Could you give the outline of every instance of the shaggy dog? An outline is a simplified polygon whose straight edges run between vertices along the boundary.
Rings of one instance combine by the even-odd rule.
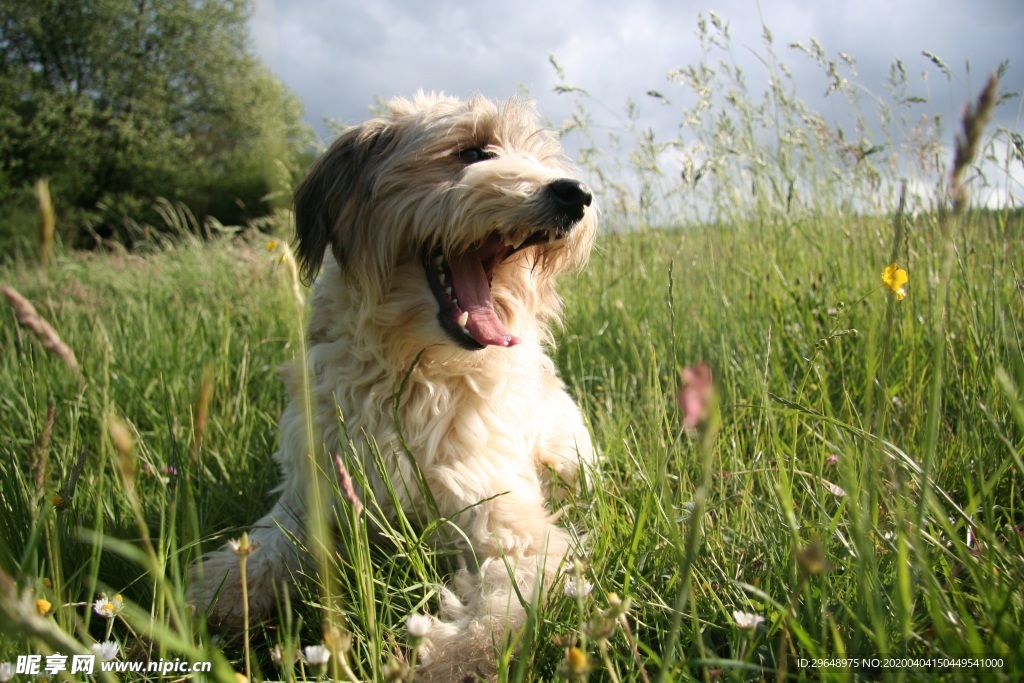
[[[275,456],[283,473],[278,502],[250,533],[262,548],[248,559],[247,578],[251,621],[269,617],[301,562],[294,539],[308,539],[309,482],[334,470],[330,460],[347,438],[364,458],[372,494],[381,505],[389,506],[395,493],[410,519],[429,519],[431,508],[418,487],[418,468],[440,515],[459,527],[449,543],[463,558],[421,652],[427,664],[416,680],[451,680],[494,672],[494,647],[524,624],[526,613],[514,588],[529,601],[555,580],[570,546],[568,533],[556,525],[546,498],[558,485],[571,485],[594,456],[588,429],[545,350],[552,342],[549,328],[561,318],[555,276],[586,263],[598,223],[590,190],[577,180],[554,135],[540,127],[531,104],[515,99],[503,103],[421,95],[390,101],[387,113],[346,131],[314,166],[294,194],[298,262],[305,279],[316,278],[307,338],[307,365],[286,373],[291,398],[282,418],[280,444]],[[216,626],[241,624],[239,559],[225,547],[205,557],[197,598]],[[336,495],[322,510],[331,520],[340,501]],[[395,485],[390,496],[381,469]]]

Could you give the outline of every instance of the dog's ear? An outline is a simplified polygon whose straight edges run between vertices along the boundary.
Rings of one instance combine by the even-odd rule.
[[[293,199],[297,242],[296,252],[302,278],[308,285],[319,272],[326,248],[330,246],[339,264],[344,265],[352,246],[369,227],[372,189],[378,163],[394,136],[386,120],[376,119],[345,131],[313,165],[305,178],[296,188]]]

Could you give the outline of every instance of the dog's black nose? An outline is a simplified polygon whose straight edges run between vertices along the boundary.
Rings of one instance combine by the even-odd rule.
[[[589,188],[583,183],[573,179],[563,178],[550,183],[547,188],[557,207],[567,213],[572,213],[582,216],[584,208],[591,205],[593,196]]]

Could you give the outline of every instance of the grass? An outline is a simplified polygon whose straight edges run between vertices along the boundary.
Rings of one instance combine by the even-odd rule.
[[[1012,210],[896,210],[858,211],[838,205],[785,207],[784,192],[742,217],[719,205],[710,224],[618,231],[614,210],[588,270],[562,282],[568,312],[554,355],[590,423],[602,466],[566,504],[564,522],[587,536],[571,573],[594,589],[571,597],[556,589],[532,614],[502,680],[684,681],[772,679],[1015,680],[1024,670],[1024,349],[1021,326],[1024,315],[1024,213]],[[239,641],[211,638],[186,606],[182,577],[200,551],[237,537],[269,507],[277,474],[270,462],[285,394],[276,369],[300,353],[290,272],[259,238],[218,237],[206,242],[180,237],[142,255],[53,253],[45,266],[29,260],[0,268],[0,282],[21,290],[78,356],[80,375],[45,350],[5,307],[0,315],[0,663],[28,653],[71,652],[113,637],[125,660],[211,661],[218,681],[250,669],[254,680],[326,675],[374,680],[406,675],[408,615],[437,609],[445,562],[429,542],[436,528],[401,519],[387,523],[372,498],[335,523],[350,556],[330,561],[329,595],[317,582],[271,628],[254,630],[251,660]],[[694,435],[683,431],[677,396],[680,369],[702,360],[713,370],[721,421]],[[982,657],[982,668],[885,666],[885,658]],[[882,287],[881,272],[894,259],[909,271],[908,297],[900,302]],[[877,666],[820,669],[800,661],[854,656],[879,659]],[[291,654],[323,642],[337,654],[322,670]],[[91,609],[99,594],[123,594],[125,610],[110,620]],[[367,521],[380,526],[388,548],[371,544]],[[739,627],[736,611],[764,617],[750,629]],[[621,186],[604,188],[626,212]],[[36,613],[39,598],[51,603],[45,617]],[[354,480],[365,475],[349,460]]]
[[[589,270],[565,283],[569,313],[556,358],[589,419],[604,459],[599,477],[567,512],[568,522],[589,531],[586,579],[596,587],[581,605],[557,595],[538,617],[528,654],[518,661],[524,680],[551,676],[563,655],[552,639],[577,634],[613,592],[633,600],[628,620],[651,673],[669,656],[676,663],[663,680],[699,679],[712,669],[743,677],[746,665],[777,669],[785,658],[791,675],[818,677],[795,660],[844,654],[933,656],[970,653],[1020,661],[1024,610],[1020,582],[1024,568],[1020,400],[1014,389],[1024,378],[1019,332],[1022,219],[1008,214],[970,214],[959,232],[944,338],[945,368],[938,434],[928,433],[935,298],[934,216],[923,216],[905,230],[911,294],[901,303],[880,288],[880,272],[888,257],[876,238],[891,231],[887,220],[863,219],[834,226],[779,225],[759,236],[751,228],[662,231],[603,238]],[[19,269],[4,274],[40,307],[79,356],[84,384],[3,314],[2,566],[19,584],[58,606],[50,618],[66,633],[101,640],[108,625],[86,607],[100,591],[123,594],[138,610],[128,621],[139,634],[150,619],[166,619],[164,601],[181,603],[180,579],[202,536],[207,548],[240,532],[266,509],[276,474],[269,465],[283,393],[274,369],[295,354],[297,331],[288,318],[288,274],[259,246],[224,241],[213,246],[184,245],[142,258],[62,255],[44,272]],[[342,609],[355,641],[352,659],[359,676],[379,675],[401,638],[407,613],[436,607],[433,560],[412,529],[397,529],[404,552],[358,554],[362,567],[342,569]],[[710,363],[721,398],[722,426],[710,454],[703,540],[689,577],[680,576],[689,516],[703,474],[697,441],[682,434],[674,396],[680,367],[697,359]],[[129,427],[138,463],[135,488],[161,579],[140,552],[144,544],[107,422],[114,414]],[[290,630],[261,633],[263,676],[278,675],[266,652],[283,638],[309,645],[321,639],[315,610],[298,610]],[[608,644],[620,680],[640,680],[631,650],[620,631]],[[0,644],[0,661],[34,650],[24,633]],[[199,439],[196,410],[205,380],[212,390],[207,426]],[[132,651],[160,637],[135,637],[120,621],[113,632]],[[734,609],[766,617],[752,633],[735,628]],[[827,569],[813,572],[800,564],[811,548],[820,548]],[[926,486],[919,468],[933,439],[931,482]],[[681,614],[674,612],[677,594],[687,580],[693,591]],[[82,453],[85,462],[73,494],[65,485]],[[40,443],[51,403],[55,414],[48,444]],[[58,490],[68,499],[62,510],[50,504]],[[211,642],[186,628],[191,645]],[[113,540],[104,548],[92,542],[93,534]],[[595,660],[594,681],[607,676]]]

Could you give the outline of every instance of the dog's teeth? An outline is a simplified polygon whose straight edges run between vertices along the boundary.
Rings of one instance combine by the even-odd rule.
[[[514,242],[511,246],[515,249],[519,249],[520,247],[526,239],[526,235],[523,235],[516,238]]]
[[[447,296],[450,297],[452,296],[452,287],[446,287],[444,291]]]
[[[438,277],[439,281],[442,286],[445,284],[445,274],[442,272],[438,272]]]
[[[548,244],[553,243],[556,239],[556,234],[554,230],[548,232]]]
[[[460,316],[457,321],[459,327],[465,330],[468,322],[469,316],[468,312],[464,311]]]

